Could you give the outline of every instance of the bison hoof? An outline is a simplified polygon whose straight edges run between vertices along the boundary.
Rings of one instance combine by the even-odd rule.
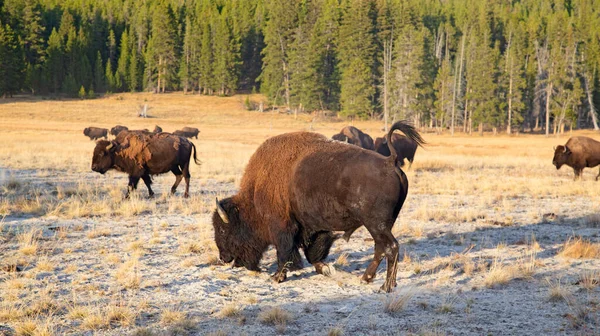
[[[189,198],[189,194],[187,193],[185,193],[183,197],[185,198]]]
[[[320,263],[315,265],[315,271],[319,274],[323,275],[327,277],[331,277],[336,273],[335,268],[334,268],[329,265],[325,263]]]
[[[361,277],[360,283],[363,284],[368,284],[372,283],[375,277],[373,276],[367,276],[366,274]]]
[[[391,293],[393,291],[394,287],[395,286],[390,286],[386,284],[383,284],[379,290],[380,293]]]
[[[286,280],[287,276],[285,272],[277,272],[272,276],[271,277],[272,281],[273,281],[276,283],[280,283]]]

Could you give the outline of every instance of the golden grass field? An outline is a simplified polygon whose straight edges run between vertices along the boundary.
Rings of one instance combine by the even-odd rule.
[[[331,136],[348,123],[310,115],[244,111],[244,96],[208,97],[178,94],[115,94],[101,99],[59,101],[28,97],[0,100],[0,324],[0,333],[23,335],[75,334],[140,335],[201,334],[383,334],[443,335],[448,334],[600,334],[600,182],[593,181],[599,169],[585,169],[582,181],[573,181],[573,170],[566,166],[557,171],[552,164],[553,146],[565,143],[570,134],[549,138],[539,135],[498,136],[422,134],[428,144],[417,152],[413,166],[405,170],[410,181],[409,196],[394,229],[404,253],[395,294],[376,294],[384,267],[380,266],[376,283],[365,287],[357,282],[372,254],[372,242],[366,230],[360,230],[348,243],[337,241],[328,260],[338,270],[332,278],[319,277],[309,266],[278,286],[267,281],[275,260],[271,249],[260,264],[266,272],[254,273],[218,265],[210,221],[215,199],[235,193],[248,158],[265,139],[278,134],[297,130],[315,131]],[[201,129],[196,145],[201,166],[192,165],[191,199],[182,199],[183,184],[173,197],[167,193],[175,177],[168,173],[155,179],[156,198],[148,200],[142,183],[131,199],[123,200],[127,176],[113,171],[103,176],[90,170],[92,152],[95,144],[82,134],[83,127],[93,126],[110,128],[118,123],[136,129],[160,127],[169,132],[187,125]],[[358,121],[353,124],[374,137],[383,135],[381,121]],[[141,104],[148,104],[150,119],[136,117]],[[578,131],[573,133],[600,139],[598,132]]]

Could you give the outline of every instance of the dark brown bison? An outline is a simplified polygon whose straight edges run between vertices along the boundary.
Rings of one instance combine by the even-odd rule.
[[[189,182],[190,178],[189,165],[193,150],[194,161],[199,164],[196,155],[196,147],[186,139],[166,133],[150,134],[129,131],[120,133],[113,141],[102,140],[97,142],[92,159],[92,170],[103,174],[112,169],[127,173],[129,177],[128,190],[125,197],[129,197],[130,192],[136,189],[141,177],[148,189],[150,198],[154,195],[151,186],[151,175],[162,174],[171,171],[177,177],[171,189],[171,194],[175,192],[182,178],[185,178],[186,186],[184,197],[189,197]]]
[[[198,135],[200,131],[196,128],[189,127],[185,127],[181,129],[183,130],[177,130],[172,133],[175,135],[182,136],[188,138],[194,138],[198,139]]]
[[[391,139],[392,141],[392,145],[396,151],[401,166],[404,166],[404,159],[407,159],[409,162],[409,169],[411,165],[412,165],[417,148],[418,144],[407,137],[403,136],[399,134],[393,134]],[[376,138],[374,148],[375,146],[375,151],[384,156],[390,156],[390,150],[385,136]]]
[[[381,290],[389,292],[395,287],[398,257],[398,244],[391,230],[407,195],[408,180],[398,164],[395,149],[390,147],[391,155],[386,158],[372,151],[330,140],[320,134],[305,132],[297,132],[276,136],[265,141],[252,156],[245,170],[239,192],[235,195],[217,202],[217,208],[212,216],[216,242],[221,261],[253,270],[259,270],[258,265],[263,253],[269,245],[274,245],[277,251],[278,269],[272,278],[277,282],[285,280],[287,271],[302,268],[302,263],[299,248],[303,249],[307,260],[314,266],[317,273],[328,275],[330,268],[324,261],[336,237],[332,231],[345,231],[344,237],[348,239],[354,230],[362,226],[366,227],[375,241],[374,259],[367,268],[362,278],[366,282],[373,281],[378,267],[385,255],[387,262],[387,276]],[[396,130],[400,130],[420,145],[424,141],[414,128],[402,122],[398,122],[393,125],[388,137]]]
[[[83,130],[83,134],[88,137],[92,140],[96,140],[102,138],[108,139],[107,138],[108,130],[104,128],[92,127],[88,127]]]
[[[553,163],[558,171],[564,164],[573,168],[575,176],[574,179],[576,180],[581,177],[582,172],[584,168],[593,168],[600,165],[600,142],[590,138],[581,136],[574,137],[571,137],[564,146],[560,145],[555,148]],[[596,177],[596,182],[600,177],[600,170],[599,173]]]
[[[156,125],[154,130],[152,131],[155,133],[159,133],[163,132],[163,130],[160,126]]]
[[[353,126],[346,126],[339,133],[332,136],[332,139],[344,142],[347,142],[352,144],[363,148],[372,150],[374,149],[374,145],[372,137]]]
[[[118,125],[111,128],[110,133],[111,135],[116,136],[122,131],[124,130],[128,130],[128,127],[120,125]]]

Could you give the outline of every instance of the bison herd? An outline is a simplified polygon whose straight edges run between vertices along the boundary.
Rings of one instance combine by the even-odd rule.
[[[373,238],[375,246],[373,258],[362,276],[362,282],[372,282],[381,261],[386,258],[387,272],[381,291],[391,292],[396,284],[399,245],[392,232],[392,228],[406,199],[409,185],[407,177],[401,168],[406,160],[412,165],[417,148],[426,143],[414,127],[403,121],[394,124],[388,133],[374,141],[369,135],[352,126],[345,127],[330,139],[315,132],[299,132],[282,134],[266,140],[251,157],[245,169],[238,192],[233,196],[216,201],[216,208],[212,217],[215,239],[221,262],[257,271],[263,254],[270,245],[275,246],[278,266],[272,278],[276,282],[284,281],[289,271],[297,270],[303,267],[300,249],[318,274],[329,275],[333,270],[324,262],[334,241],[341,236],[333,233],[344,231],[343,238],[347,240],[357,228],[364,226]],[[124,126],[118,125],[109,130],[114,140],[108,140],[108,128],[87,127],[83,134],[94,140],[99,139],[93,152],[92,170],[102,174],[112,169],[129,174],[127,198],[141,178],[148,189],[149,197],[153,196],[151,176],[171,171],[177,177],[170,193],[175,192],[182,179],[186,182],[184,197],[189,197],[189,167],[192,156],[197,165],[196,146],[187,138],[198,138],[199,129],[187,127],[168,134],[157,125],[152,133],[148,130],[130,130]],[[575,170],[575,179],[580,178],[583,168],[600,166],[600,142],[581,136],[573,137],[563,146],[556,146],[553,162],[557,169],[566,164]]]

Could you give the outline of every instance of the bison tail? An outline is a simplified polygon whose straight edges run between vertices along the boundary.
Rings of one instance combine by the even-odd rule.
[[[190,142],[192,146],[193,152],[193,154],[194,162],[198,165],[202,164],[198,160],[196,154],[196,146],[192,143]]]
[[[419,146],[423,147],[426,143],[414,126],[406,121],[402,120],[394,123],[386,136],[387,143],[390,153],[390,157],[396,164],[397,158],[397,153],[394,147],[392,142],[391,137],[394,131],[399,130],[403,132],[407,138],[413,141]]]

